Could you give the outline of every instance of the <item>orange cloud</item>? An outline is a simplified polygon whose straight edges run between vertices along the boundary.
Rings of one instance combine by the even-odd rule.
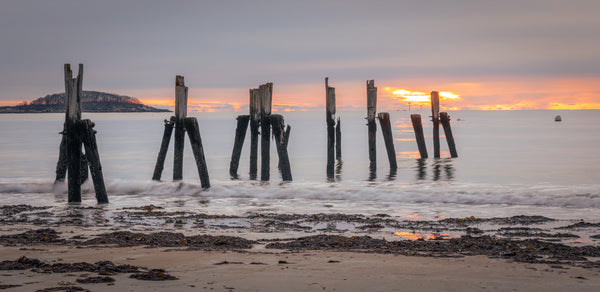
[[[408,101],[414,104],[429,104],[429,92],[435,90],[440,92],[441,106],[442,110],[508,110],[531,109],[600,109],[600,83],[598,78],[502,77],[479,77],[475,78],[425,78],[376,80],[375,83],[378,88],[378,111],[408,109]],[[325,86],[321,79],[313,83],[303,84],[274,84],[273,97],[273,111],[295,111],[324,110],[325,102]],[[246,112],[248,103],[248,88],[189,88],[189,110],[201,112],[212,111],[227,111]],[[330,86],[335,87],[337,110],[366,110],[366,90],[364,81],[350,81],[336,82],[335,78],[330,78]],[[155,89],[119,90],[119,94],[127,95],[139,98],[143,103],[154,106],[174,108],[174,88],[155,88]],[[0,104],[17,104],[19,101],[5,101]],[[415,100],[418,96],[422,101]]]

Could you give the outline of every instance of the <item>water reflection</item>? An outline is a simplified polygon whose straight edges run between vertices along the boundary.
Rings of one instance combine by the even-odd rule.
[[[397,169],[395,168],[391,169],[390,169],[389,173],[386,177],[386,180],[392,181],[395,180],[397,173]]]
[[[369,181],[374,181],[377,177],[377,172],[376,165],[372,163],[370,163],[369,172]]]
[[[444,158],[440,159],[434,159],[431,166],[432,168],[432,181],[447,180],[449,181],[454,179],[454,174],[455,170],[453,166],[451,158]],[[416,159],[416,165],[414,168],[416,171],[416,176],[417,180],[425,180],[427,177],[427,159]]]

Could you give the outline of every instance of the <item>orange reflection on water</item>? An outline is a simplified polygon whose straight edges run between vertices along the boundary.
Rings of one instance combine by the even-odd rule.
[[[394,235],[399,236],[405,239],[414,240],[416,240],[422,238],[420,233],[402,232],[394,232]]]
[[[412,240],[417,240],[422,239],[427,240],[440,239],[448,239],[452,237],[458,237],[458,235],[456,236],[452,236],[448,233],[436,234],[427,234],[424,236],[421,235],[421,233],[403,232],[394,232],[394,235],[399,236],[405,239]]]
[[[414,150],[416,151],[408,151],[396,152],[396,156],[399,158],[410,158],[417,159],[421,158],[420,154],[418,150]]]

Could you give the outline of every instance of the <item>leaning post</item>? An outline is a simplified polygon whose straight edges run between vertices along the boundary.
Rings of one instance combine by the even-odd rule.
[[[389,161],[390,169],[393,170],[397,169],[397,165],[396,156],[392,133],[391,124],[390,120],[389,113],[385,112],[379,112],[378,115],[379,121],[387,152]]]
[[[440,118],[448,145],[449,151],[451,155],[452,159],[458,157],[454,140],[450,124],[450,118],[447,112],[440,112]]]
[[[428,157],[424,135],[421,119],[421,115],[419,114],[411,114],[411,119],[412,123],[419,152],[420,152],[420,157],[423,159]]]

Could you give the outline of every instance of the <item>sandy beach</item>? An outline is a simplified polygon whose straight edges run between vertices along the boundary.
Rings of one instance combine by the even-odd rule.
[[[114,263],[163,268],[179,279],[170,281],[143,281],[129,278],[128,273],[111,276],[117,281],[113,283],[79,284],[76,280],[90,276],[88,272],[58,273],[37,273],[29,271],[2,271],[0,285],[23,285],[7,291],[31,291],[52,287],[76,286],[95,291],[398,291],[598,291],[600,284],[599,270],[564,266],[552,266],[541,264],[512,263],[502,259],[493,259],[483,256],[471,256],[460,258],[440,258],[345,252],[320,251],[292,253],[282,251],[268,252],[194,251],[139,247],[123,248],[82,248],[47,246],[39,246],[34,250],[23,250],[17,247],[1,248],[0,257],[4,259],[14,259],[22,255],[52,263],[95,262],[108,259]]]
[[[248,214],[241,216],[212,215],[192,212],[172,212],[156,206],[133,207],[107,215],[107,211],[101,208],[73,206],[54,212],[51,207],[2,206],[0,237],[0,287],[9,291],[413,291],[597,291],[600,287],[600,251],[595,243],[598,223],[563,221],[540,216],[516,216],[504,218],[448,218],[437,220],[403,220],[382,215],[372,216],[340,214]],[[413,230],[389,232],[390,225]]]

